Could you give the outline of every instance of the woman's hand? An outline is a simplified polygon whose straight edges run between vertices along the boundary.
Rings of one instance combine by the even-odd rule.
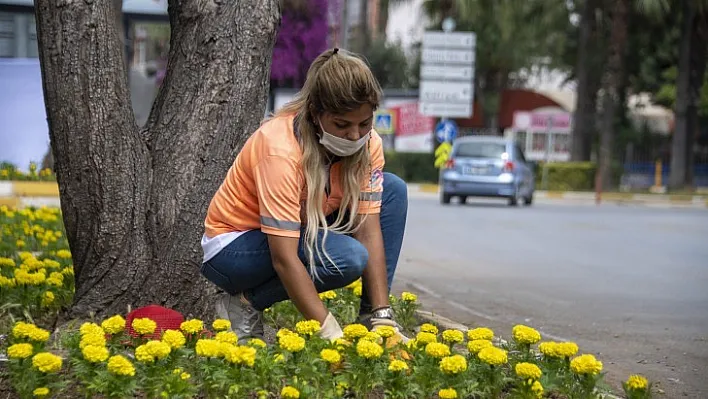
[[[319,334],[321,338],[333,341],[343,337],[344,335],[342,330],[339,324],[332,314],[333,313],[328,313],[328,314],[321,326]]]
[[[365,218],[354,235],[355,239],[362,243],[369,253],[369,260],[363,274],[363,279],[370,302],[374,309],[389,306],[388,295],[388,288],[386,262],[379,214],[370,214],[365,216],[360,216]]]

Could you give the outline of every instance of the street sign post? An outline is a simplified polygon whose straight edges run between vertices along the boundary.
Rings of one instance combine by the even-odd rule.
[[[470,118],[473,113],[475,61],[476,35],[472,32],[452,32],[455,24],[453,19],[449,19],[445,24],[445,31],[429,31],[424,33],[421,60],[419,108],[420,113],[429,116],[448,118]]]

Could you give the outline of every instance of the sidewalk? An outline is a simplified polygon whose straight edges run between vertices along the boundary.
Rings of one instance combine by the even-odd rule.
[[[601,200],[602,203],[622,204],[634,205],[688,207],[693,208],[708,208],[708,195],[666,194],[644,194],[613,192],[602,193]],[[578,192],[546,191],[536,190],[534,197],[535,200],[554,200],[588,202],[594,202],[596,193],[592,192]],[[408,185],[410,193],[420,193],[437,194],[440,187],[436,184],[418,184],[412,183]]]

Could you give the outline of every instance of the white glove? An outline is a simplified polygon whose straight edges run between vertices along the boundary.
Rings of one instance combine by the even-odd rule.
[[[334,317],[330,311],[321,326],[319,334],[321,338],[326,339],[332,341],[343,337],[344,335],[342,330],[336,319]]]

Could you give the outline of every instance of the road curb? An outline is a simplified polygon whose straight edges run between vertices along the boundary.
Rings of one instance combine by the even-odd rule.
[[[670,194],[649,194],[617,193],[614,192],[610,193],[602,193],[601,198],[602,202],[621,204],[650,205],[662,205],[701,208],[708,208],[708,196],[704,195]],[[535,199],[545,200],[590,201],[594,202],[597,195],[593,192],[551,191],[535,191]],[[410,193],[439,193],[439,185],[428,183],[417,184],[412,182],[408,186]]]
[[[444,329],[450,329],[459,330],[465,332],[470,329],[465,325],[460,323],[443,316],[437,315],[432,312],[428,311],[421,310],[417,310],[416,314],[418,318],[425,322],[437,325]]]

